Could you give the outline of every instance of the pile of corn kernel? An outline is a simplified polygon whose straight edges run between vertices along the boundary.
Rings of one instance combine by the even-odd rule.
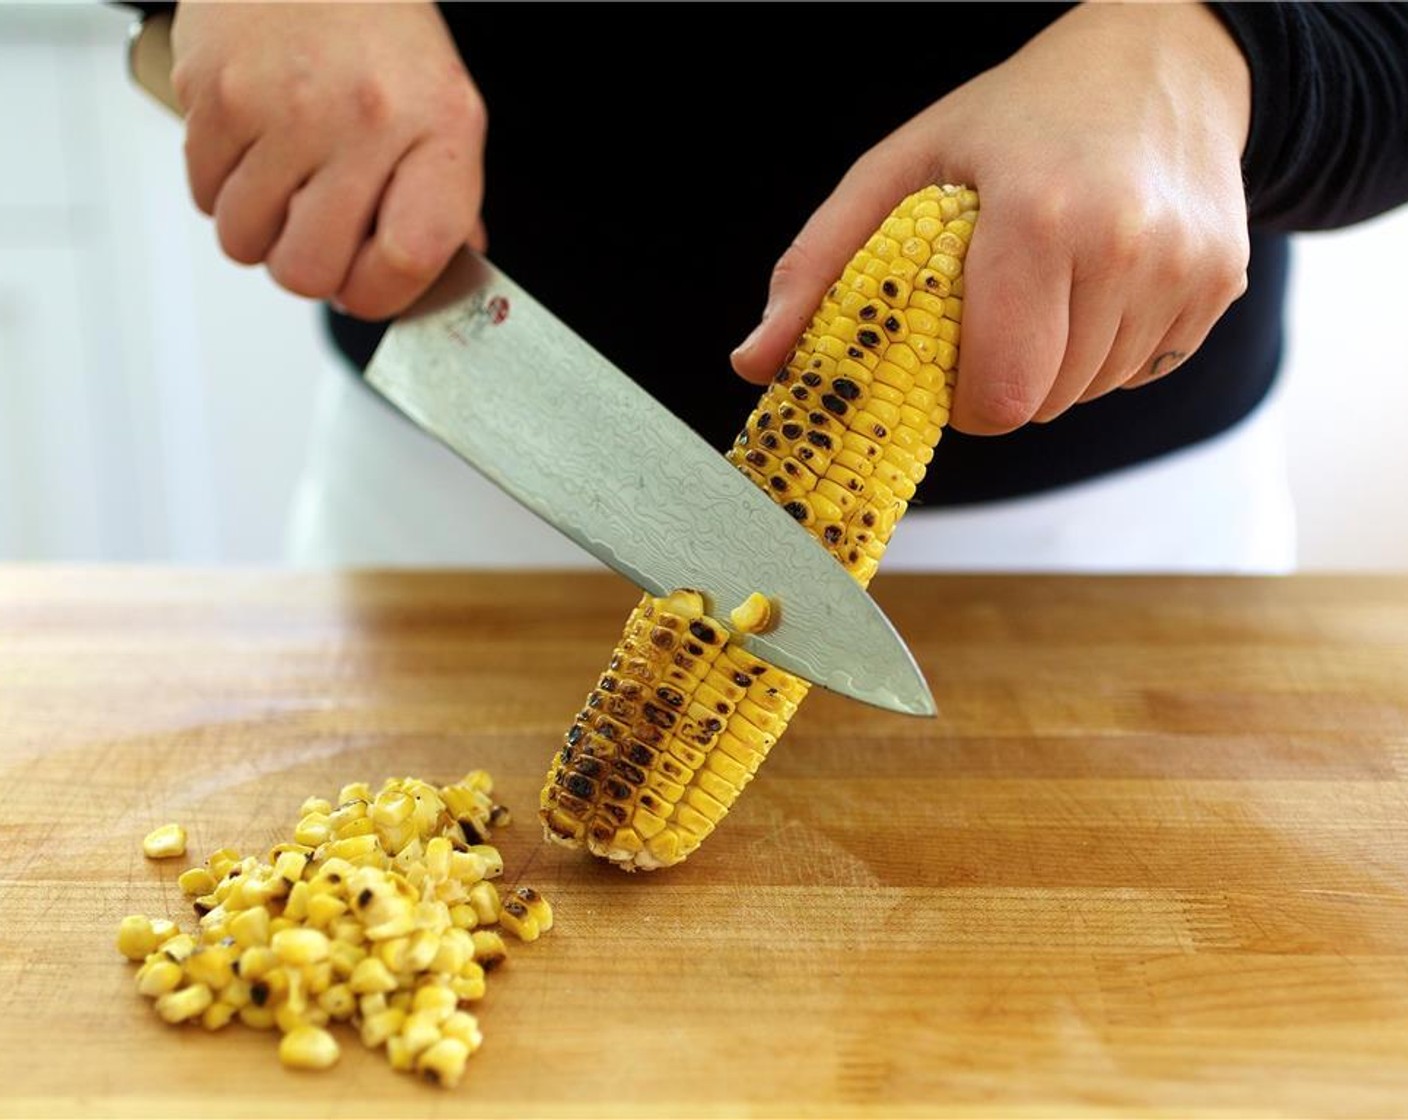
[[[179,877],[179,886],[193,901],[200,922],[194,935],[181,932],[171,920],[134,915],[123,919],[116,939],[119,952],[140,965],[136,986],[168,1023],[198,1022],[212,1032],[237,1020],[256,1030],[280,1030],[279,1059],[292,1068],[327,1069],[341,1056],[329,1024],[342,1021],[356,1028],[367,1048],[384,1048],[391,1066],[451,1088],[483,1040],[475,1015],[464,1008],[484,996],[485,973],[506,959],[500,928],[530,942],[552,926],[552,908],[536,891],[524,886],[503,896],[493,881],[504,872],[500,852],[488,843],[492,829],[509,823],[507,810],[493,802],[491,777],[474,770],[455,784],[439,787],[412,778],[387,780],[376,794],[363,782],[343,786],[335,804],[314,796],[303,802],[292,842],[275,845],[264,861],[223,848]],[[170,824],[152,834],[143,848],[155,859],[185,854],[184,831]]]

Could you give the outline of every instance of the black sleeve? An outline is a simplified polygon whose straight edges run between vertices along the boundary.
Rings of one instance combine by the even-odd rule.
[[[1252,81],[1252,126],[1242,164],[1252,225],[1282,231],[1335,228],[1366,219],[1408,201],[1408,2],[1376,3],[1215,3],[1210,5],[1239,44],[1249,64]]]

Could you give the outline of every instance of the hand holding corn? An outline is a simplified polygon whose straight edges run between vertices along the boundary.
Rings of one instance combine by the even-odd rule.
[[[1250,78],[1238,47],[1205,5],[1082,5],[1055,22],[1016,55],[936,103],[862,156],[776,266],[762,323],[733,356],[736,371],[760,384],[774,374],[840,269],[902,195],[931,182],[966,182],[982,191],[984,219],[968,257],[963,369],[953,403],[953,425],[970,434],[996,434],[1055,417],[1077,403],[1168,374],[1201,344],[1209,329],[1244,289],[1248,244],[1240,159],[1250,120]]]

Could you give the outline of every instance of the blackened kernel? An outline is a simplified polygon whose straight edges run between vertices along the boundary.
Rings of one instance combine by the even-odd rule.
[[[646,778],[644,771],[623,759],[618,759],[613,762],[613,767],[623,780],[634,785],[643,784]]]
[[[860,309],[857,317],[863,321],[870,321],[876,318],[877,312],[876,308],[872,305],[867,304]]]
[[[744,455],[744,459],[746,463],[757,468],[762,469],[767,465],[768,458],[763,451],[753,450]]]
[[[775,474],[769,481],[771,488],[779,492],[785,492],[788,488],[787,480]]]
[[[606,796],[616,801],[623,801],[629,799],[632,795],[633,791],[631,787],[618,779],[610,778],[604,782],[603,787]]]
[[[778,449],[781,444],[774,432],[767,432],[761,436],[759,442],[765,448],[771,451]]]
[[[487,839],[474,823],[469,818],[458,822],[465,841],[472,846],[485,844]],[[590,761],[584,758],[582,762]]]
[[[703,643],[714,644],[718,639],[717,633],[713,628],[698,620],[690,622],[690,632]]]
[[[672,728],[677,721],[677,715],[648,702],[643,705],[642,713],[647,722],[656,727],[667,729]]]
[[[860,394],[860,388],[855,382],[847,378],[837,378],[832,385],[833,391],[845,400],[852,401],[858,398]]]
[[[592,798],[596,790],[593,783],[587,778],[577,773],[570,773],[566,778],[564,785],[569,792],[578,797],[585,798]]]
[[[879,439],[883,439],[887,437],[888,433],[888,429],[882,424],[876,423],[872,428],[874,435]]]
[[[638,740],[633,740],[626,745],[625,756],[631,762],[639,766],[648,767],[653,763],[655,756],[654,752]]]
[[[890,298],[896,298],[899,294],[899,288],[895,281],[887,278],[881,285],[881,290],[884,295]]]
[[[834,394],[829,393],[822,396],[822,403],[824,407],[836,415],[841,416],[845,414],[848,407],[842,399]]]
[[[806,402],[810,397],[810,393],[805,387],[798,385],[791,388],[791,394],[796,400]]]
[[[820,375],[812,371],[808,371],[802,375],[801,381],[806,385],[814,388],[818,386],[822,383],[822,379]]]
[[[804,430],[801,425],[795,422],[788,422],[782,426],[781,431],[783,436],[789,440],[795,440],[800,438],[803,434]]]
[[[803,446],[796,448],[794,453],[798,459],[804,463],[810,463],[815,457],[815,452],[812,447]]]
[[[881,335],[871,328],[863,328],[857,332],[857,340],[864,346],[871,349],[878,347],[881,342]]]
[[[704,647],[694,642],[686,642],[685,647],[686,651],[697,657],[703,656],[705,651]]]
[[[592,757],[584,757],[578,761],[575,768],[576,772],[587,777],[592,778],[597,777],[601,772],[603,768],[603,764],[598,758]]]
[[[733,682],[741,688],[747,688],[752,681],[748,674],[738,671],[733,674]]]
[[[808,431],[807,436],[808,442],[819,448],[826,450],[830,450],[833,446],[833,442],[831,438],[828,434],[817,431]]]
[[[843,531],[839,525],[831,524],[826,527],[823,532],[823,536],[826,542],[830,544],[834,544],[839,543],[843,535]]]
[[[784,472],[793,478],[797,478],[800,474],[801,469],[798,463],[791,460],[785,460],[782,465]]]
[[[784,505],[784,510],[798,521],[805,521],[810,513],[807,508],[801,501],[793,500]]]
[[[831,422],[831,418],[827,413],[818,410],[808,413],[808,419],[812,426],[816,428],[826,428],[830,426]]]
[[[671,687],[662,685],[656,689],[656,696],[667,705],[677,709],[683,706],[685,699],[684,694],[678,690]]]
[[[873,511],[867,510],[862,515],[862,523],[867,527],[873,527],[876,522],[876,517]]]
[[[884,321],[883,325],[886,330],[892,332],[898,332],[901,328],[901,324],[898,318],[893,315],[889,315]]]
[[[756,426],[759,430],[764,430],[770,427],[773,419],[771,414],[767,412],[763,412],[757,417]]]
[[[854,346],[847,347],[847,354],[850,358],[858,360],[864,358],[864,351]]]

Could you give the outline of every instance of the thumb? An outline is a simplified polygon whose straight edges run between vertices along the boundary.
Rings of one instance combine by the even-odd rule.
[[[897,159],[878,150],[859,159],[828,198],[819,206],[773,269],[767,303],[759,324],[730,356],[734,370],[745,379],[760,384],[768,382],[782,366],[830,286],[840,277],[847,263],[905,194],[923,184],[906,182]]]

